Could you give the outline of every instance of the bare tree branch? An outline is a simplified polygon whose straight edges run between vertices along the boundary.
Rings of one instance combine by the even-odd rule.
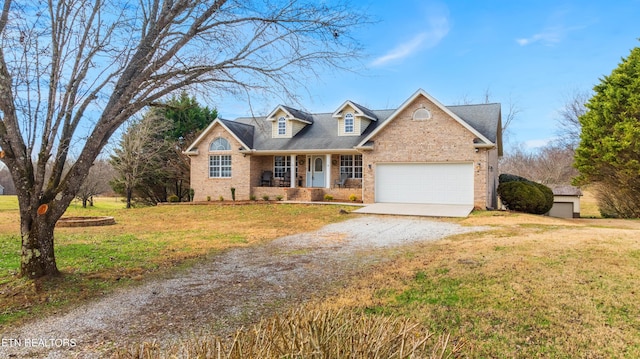
[[[558,126],[557,133],[561,144],[570,148],[575,149],[580,141],[581,125],[579,120],[580,116],[584,115],[586,111],[586,104],[592,96],[591,91],[577,90],[576,88],[570,95],[566,96],[564,105],[558,112],[558,117],[556,121]]]
[[[53,226],[79,190],[97,156],[115,131],[128,119],[149,105],[178,90],[189,88],[205,92],[212,96],[258,92],[289,98],[324,68],[346,69],[355,64],[360,48],[350,33],[354,28],[369,22],[364,13],[351,11],[348,5],[302,0],[143,0],[136,2],[120,0],[5,0],[0,21],[0,143],[17,188],[21,212],[21,229],[23,237],[23,258],[50,247],[38,269],[23,263],[21,273],[34,277],[47,273],[42,264],[54,273],[53,242]],[[73,143],[83,143],[75,162],[67,161]],[[37,215],[44,205],[48,208],[45,215]]]

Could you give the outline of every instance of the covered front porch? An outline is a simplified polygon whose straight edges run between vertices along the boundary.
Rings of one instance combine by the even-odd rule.
[[[272,199],[278,198],[295,201],[323,201],[327,195],[336,200],[350,201],[355,197],[357,201],[362,200],[362,155],[356,153],[336,154],[308,153],[310,154],[289,154],[253,155],[251,161],[251,171],[252,175],[251,188],[251,195],[258,199],[268,196]]]

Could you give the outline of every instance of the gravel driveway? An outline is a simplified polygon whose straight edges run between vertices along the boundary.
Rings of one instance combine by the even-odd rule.
[[[385,216],[358,216],[343,222],[329,225],[317,231],[284,237],[262,245],[229,250],[172,277],[119,291],[66,313],[30,323],[18,328],[11,328],[0,334],[0,357],[99,358],[108,350],[145,341],[165,343],[193,334],[210,333],[224,335],[253,322],[288,303],[295,304],[322,293],[351,274],[383,259],[374,249],[422,241],[435,240],[454,234],[483,230],[479,227],[463,227],[455,224],[420,218]]]

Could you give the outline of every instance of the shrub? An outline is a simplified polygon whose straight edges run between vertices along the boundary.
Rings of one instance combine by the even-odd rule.
[[[224,201],[224,197],[221,195],[220,194],[219,199],[220,202]]]
[[[530,181],[512,181],[508,182],[500,183],[497,191],[506,207],[511,210],[535,214],[544,214],[548,212],[553,205],[553,194],[550,188],[541,184]]]
[[[189,191],[189,201],[193,201],[194,199],[195,191],[192,187]]]
[[[211,201],[211,196],[207,196],[206,199],[207,201]]]
[[[262,196],[262,199],[265,201],[269,201],[270,198],[269,195],[266,194]]]
[[[235,201],[236,199],[235,194],[236,188],[232,187],[230,189],[231,191],[232,201]]]
[[[278,201],[282,201],[284,197],[283,195],[277,195],[276,198]]]
[[[330,201],[334,199],[332,195],[328,194],[325,194],[324,196],[324,200],[326,201]]]
[[[252,194],[252,195],[249,196],[249,199],[252,201],[256,201],[256,196]]]
[[[180,198],[177,195],[173,194],[168,197],[168,202],[173,202],[171,203],[180,202]]]
[[[520,176],[504,173],[506,174],[501,174],[499,177],[499,183],[516,182],[533,182],[528,179]]]
[[[353,202],[355,202],[357,200],[357,196],[355,194],[351,194],[349,197],[349,200]]]

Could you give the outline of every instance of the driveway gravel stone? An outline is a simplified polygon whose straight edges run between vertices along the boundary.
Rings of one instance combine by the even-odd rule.
[[[388,216],[355,216],[349,220],[329,225],[317,231],[283,237],[262,245],[233,249],[211,257],[187,270],[175,274],[170,278],[152,281],[132,288],[124,289],[64,313],[33,321],[17,328],[9,328],[0,334],[0,357],[83,358],[102,358],[114,349],[145,342],[167,343],[196,334],[228,335],[243,325],[249,325],[279,309],[291,306],[318,295],[347,279],[354,274],[384,259],[377,249],[423,241],[437,240],[451,235],[486,229],[482,227],[464,227],[456,224],[423,218]]]

